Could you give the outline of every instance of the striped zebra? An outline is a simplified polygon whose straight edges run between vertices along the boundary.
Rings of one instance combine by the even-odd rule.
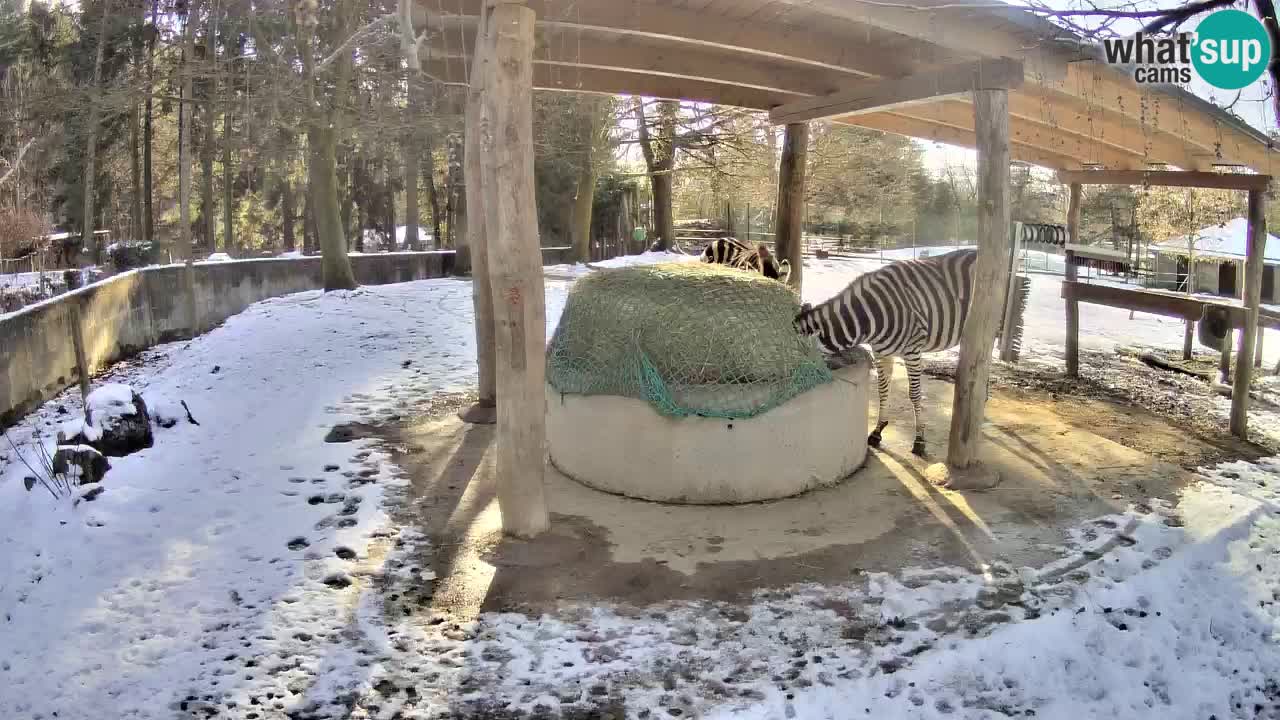
[[[776,279],[785,284],[789,278],[790,265],[788,260],[778,261],[763,243],[752,247],[734,238],[727,237],[714,240],[706,247],[701,255],[701,262],[721,264],[740,269],[760,273],[769,278]]]
[[[971,301],[973,269],[977,255],[976,250],[966,249],[923,259],[894,262],[857,278],[841,292],[816,307],[806,303],[795,319],[796,330],[806,335],[815,335],[824,350],[832,354],[843,353],[861,344],[869,344],[876,358],[879,404],[878,423],[868,438],[868,445],[879,447],[881,434],[888,423],[886,409],[894,356],[901,356],[908,372],[910,396],[915,418],[915,438],[911,452],[919,456],[925,455],[925,431],[921,393],[922,354],[948,349],[959,344]]]

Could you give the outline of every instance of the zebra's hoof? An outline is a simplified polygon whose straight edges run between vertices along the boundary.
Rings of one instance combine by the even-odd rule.
[[[881,443],[882,437],[879,431],[871,433],[868,437],[867,442],[869,446],[877,448],[879,447]]]
[[[925,457],[926,453],[925,442],[921,439],[917,439],[913,444],[912,453],[920,457]]]

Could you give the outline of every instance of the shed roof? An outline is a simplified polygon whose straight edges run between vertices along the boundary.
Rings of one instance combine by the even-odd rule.
[[[708,102],[763,110],[845,89],[870,79],[893,79],[970,62],[1011,58],[1023,62],[1024,84],[1009,93],[1011,158],[1055,169],[1138,169],[1163,164],[1196,171],[1229,164],[1268,174],[1280,164],[1267,136],[1227,112],[1179,88],[1138,86],[1126,74],[1099,61],[1095,50],[1068,31],[1026,11],[996,2],[987,8],[944,0],[912,0],[911,5],[849,0],[527,0],[538,17],[533,84],[542,89],[625,94]],[[415,25],[428,31],[423,69],[442,82],[465,85],[478,15],[487,0],[415,0]],[[974,148],[974,109],[965,93],[834,118],[839,122]]]
[[[1240,216],[1222,225],[1212,225],[1201,229],[1193,234],[1196,257],[1213,257],[1225,259],[1240,260],[1245,259],[1248,245],[1248,220]],[[1157,252],[1181,255],[1188,255],[1188,236],[1183,236],[1152,244],[1151,249]],[[1280,262],[1280,238],[1268,233],[1264,258],[1270,262]]]

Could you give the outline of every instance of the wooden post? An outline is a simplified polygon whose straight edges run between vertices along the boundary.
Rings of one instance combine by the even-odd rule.
[[[545,388],[546,310],[534,188],[534,159],[532,125],[532,82],[535,12],[524,5],[505,3],[494,6],[489,23],[493,52],[484,69],[482,125],[480,136],[487,258],[495,316],[496,344],[496,390],[501,400],[497,417],[496,479],[504,531],[517,537],[532,537],[548,529],[549,522],[544,493],[545,462]]]
[[[75,355],[76,357],[79,386],[82,396],[83,407],[86,421],[91,421],[89,413],[88,397],[90,393],[89,368],[86,354],[79,300],[77,299],[70,303],[68,320],[70,327]]]
[[[1079,305],[1073,294],[1066,301],[1066,346],[1065,353],[1066,373],[1069,378],[1079,378]],[[1067,218],[1068,244],[1079,244],[1079,230],[1081,214],[1082,186],[1079,182],[1069,185],[1070,195]],[[1077,282],[1077,272],[1074,260],[1074,251],[1067,249],[1065,253],[1065,280],[1069,282]]]
[[[784,142],[781,156],[777,195],[777,216],[775,224],[775,249],[778,259],[789,261],[791,274],[788,284],[800,293],[802,286],[802,236],[809,128],[808,123],[793,123],[785,126]]]
[[[964,328],[957,370],[947,463],[951,470],[964,470],[977,464],[988,386],[992,350],[1008,278],[1007,268],[1010,215],[1008,198],[1010,161],[1008,90],[976,90],[974,96],[977,160],[977,230],[978,254],[974,272],[970,306]],[[951,487],[964,486],[953,477]]]
[[[1187,320],[1184,327],[1183,360],[1191,360],[1193,355],[1193,342],[1195,325],[1195,321]]]
[[[1265,328],[1260,325],[1258,328],[1254,360],[1254,367],[1259,370],[1262,366],[1263,360],[1263,347],[1265,332]]]
[[[496,422],[495,335],[494,307],[491,290],[486,232],[486,201],[482,187],[483,180],[481,134],[490,119],[484,116],[483,97],[487,68],[493,57],[493,38],[487,13],[478,24],[466,105],[463,158],[466,205],[470,210],[460,242],[465,239],[466,259],[471,271],[478,371],[478,401],[458,416],[468,423],[491,424]],[[464,248],[459,247],[458,257],[462,256]]]
[[[1248,199],[1248,245],[1245,266],[1245,278],[1243,294],[1245,309],[1245,325],[1241,332],[1240,344],[1233,386],[1230,428],[1232,434],[1247,440],[1247,417],[1249,402],[1249,391],[1253,374],[1255,347],[1259,329],[1259,318],[1266,238],[1266,227],[1263,190],[1249,190]]]

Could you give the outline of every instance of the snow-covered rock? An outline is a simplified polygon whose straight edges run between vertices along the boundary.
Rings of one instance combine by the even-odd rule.
[[[78,445],[62,445],[56,449],[52,459],[52,469],[54,473],[66,476],[78,486],[100,483],[111,466],[101,452],[89,445],[80,444]]]
[[[59,434],[59,444],[81,444],[91,446],[105,455],[121,457],[152,446],[153,438],[147,406],[144,400],[128,385],[114,383],[101,386],[88,395],[88,420],[79,419],[64,423]]]

